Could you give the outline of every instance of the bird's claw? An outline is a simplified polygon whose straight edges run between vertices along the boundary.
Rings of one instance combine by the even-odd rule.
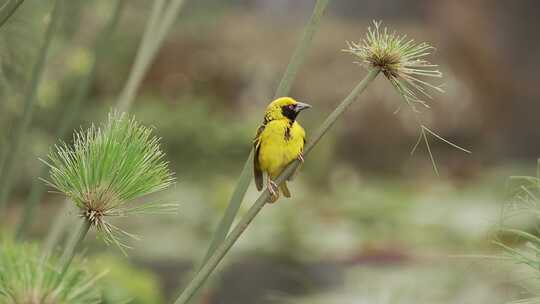
[[[296,168],[290,177],[289,180],[292,180],[297,176],[303,165],[305,160],[304,161],[303,153],[300,153],[297,157],[300,163]]]
[[[270,194],[270,198],[269,201],[270,203],[274,203],[279,198],[278,185],[273,181],[269,179],[268,180],[267,188]]]

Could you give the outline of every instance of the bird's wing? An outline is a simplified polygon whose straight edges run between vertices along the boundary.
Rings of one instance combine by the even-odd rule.
[[[259,160],[260,140],[260,136],[264,129],[265,129],[265,125],[264,124],[258,127],[257,131],[256,136],[253,142],[254,156],[253,162],[254,166],[253,165],[254,171],[254,176],[256,187],[258,191],[261,191],[263,187],[263,173],[260,167]]]

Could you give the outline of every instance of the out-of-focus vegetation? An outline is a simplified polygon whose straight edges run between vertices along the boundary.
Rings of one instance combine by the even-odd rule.
[[[56,257],[48,261],[41,260],[38,246],[31,244],[17,244],[7,239],[2,239],[0,250],[0,303],[56,303],[63,304],[74,303],[89,304],[98,303],[100,298],[100,291],[95,283],[100,277],[96,274],[91,274],[86,270],[81,261],[75,261],[65,274],[61,274],[55,270]],[[60,279],[63,275],[65,279]]]
[[[409,156],[417,136],[417,127],[407,108],[395,113],[401,103],[393,88],[380,78],[352,108],[308,158],[302,172],[293,182],[294,197],[264,209],[221,267],[222,272],[200,296],[200,303],[499,303],[535,295],[529,283],[522,284],[511,263],[472,256],[500,256],[502,248],[491,243],[492,233],[498,229],[502,209],[510,194],[506,178],[511,175],[534,175],[539,149],[537,119],[539,90],[535,83],[540,41],[533,36],[538,25],[536,1],[333,1],[290,94],[315,106],[300,119],[309,133],[365,74],[342,51],[346,40],[359,40],[372,19],[383,19],[390,27],[437,46],[436,61],[443,68],[445,94],[436,96],[431,110],[421,113],[431,127],[441,135],[473,151],[469,156],[435,141],[431,145],[442,176],[435,176],[425,150]],[[121,218],[114,223],[144,238],[129,253],[129,262],[117,257],[118,251],[88,237],[88,258],[96,273],[110,271],[101,281],[107,302],[133,298],[133,303],[168,303],[191,276],[192,267],[201,260],[248,153],[255,130],[286,66],[313,1],[238,0],[230,3],[214,0],[188,1],[148,72],[131,111],[142,124],[154,126],[179,183],[160,198],[180,202],[179,216]],[[39,157],[43,158],[56,139],[57,125],[89,69],[95,40],[114,7],[111,0],[82,1],[65,1],[60,31],[53,40],[28,133],[17,156],[12,178],[15,188],[0,228],[11,230],[16,224],[32,183],[40,173]],[[0,31],[0,157],[6,150],[23,112],[23,99],[53,1],[26,1]],[[124,7],[121,19],[98,66],[88,99],[81,106],[81,115],[71,128],[86,128],[93,122],[103,122],[115,103],[130,70],[150,7],[149,1],[134,0]],[[61,197],[51,192],[43,198],[27,239],[42,239],[61,206]],[[519,228],[536,237],[536,220],[517,220]],[[511,248],[525,243],[523,239],[510,237]],[[251,187],[246,201],[253,201],[258,194]]]

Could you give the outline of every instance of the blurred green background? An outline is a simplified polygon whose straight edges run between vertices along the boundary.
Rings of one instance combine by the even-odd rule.
[[[421,110],[427,125],[444,137],[474,152],[468,155],[435,140],[431,143],[441,176],[436,176],[424,148],[410,155],[419,131],[407,107],[395,112],[404,103],[388,82],[380,76],[307,159],[302,173],[291,186],[294,198],[266,207],[221,266],[197,301],[206,303],[505,303],[523,293],[522,271],[503,262],[471,256],[499,254],[490,239],[501,218],[500,213],[509,193],[507,179],[509,175],[534,175],[540,148],[538,121],[540,89],[536,75],[540,61],[540,41],[537,37],[539,1],[332,0],[306,61],[292,87],[291,96],[314,105],[299,118],[309,134],[366,73],[343,50],[346,41],[362,39],[371,20],[381,20],[392,29],[438,47],[431,60],[441,66],[446,94],[434,96],[431,110]],[[103,282],[109,299],[131,297],[134,303],[168,303],[191,276],[191,268],[199,263],[225,207],[250,148],[251,140],[293,51],[315,0],[254,0],[188,0],[145,78],[131,112],[142,122],[155,127],[179,183],[163,196],[181,204],[177,216],[145,216],[116,221],[118,225],[144,238],[134,244],[126,260],[115,247],[104,247],[92,237],[87,240],[89,259],[96,269],[110,270]],[[68,112],[82,78],[88,73],[94,41],[112,11],[114,1],[104,0],[67,0],[60,32],[54,39],[30,129],[16,160],[15,187],[9,201],[7,228],[15,226],[32,183],[40,176],[40,160],[55,142],[59,119]],[[5,152],[23,111],[23,98],[53,1],[27,0],[0,32],[0,153]],[[88,98],[76,113],[72,129],[103,121],[115,103],[129,72],[150,10],[151,1],[127,0],[119,24],[98,67]],[[61,206],[62,197],[49,192],[38,209],[28,238],[42,239]],[[250,187],[244,208],[257,197],[256,189]]]

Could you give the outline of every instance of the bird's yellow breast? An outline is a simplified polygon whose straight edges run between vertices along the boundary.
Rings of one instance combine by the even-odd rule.
[[[267,123],[259,138],[259,145],[260,143],[258,158],[261,169],[269,174],[271,178],[277,177],[286,166],[292,161],[298,158],[304,147],[305,133],[304,129],[296,121],[291,124],[289,120],[275,120]]]

